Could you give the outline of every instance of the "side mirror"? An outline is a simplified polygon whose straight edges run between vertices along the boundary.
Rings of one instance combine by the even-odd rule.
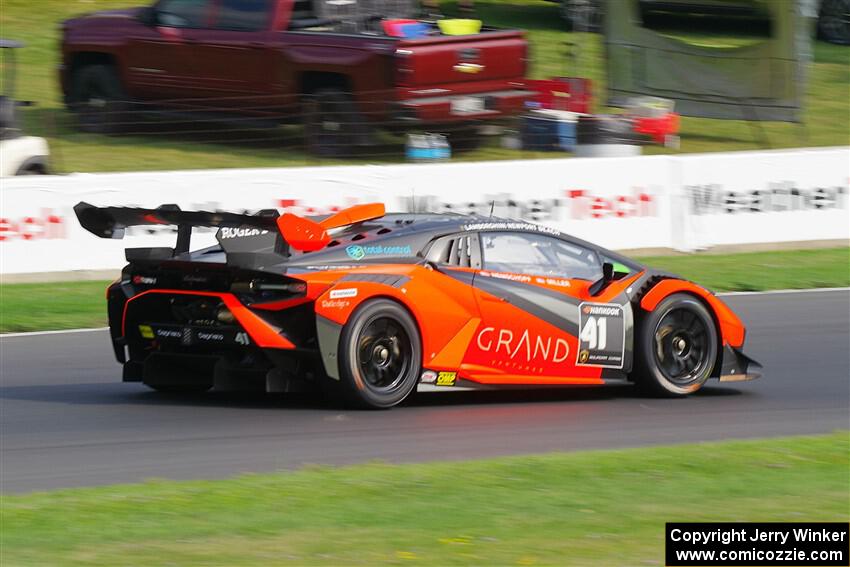
[[[141,8],[137,15],[137,18],[139,22],[146,26],[153,27],[157,25],[157,13],[155,8],[151,6]]]
[[[612,263],[608,262],[604,262],[602,265],[602,277],[590,285],[588,291],[591,296],[596,296],[603,290],[604,290],[613,279],[614,275],[614,267]]]

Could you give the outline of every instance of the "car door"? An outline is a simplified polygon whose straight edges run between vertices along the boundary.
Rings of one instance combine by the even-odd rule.
[[[274,65],[275,57],[272,41],[272,18],[277,0],[215,0],[214,13],[209,27],[186,30],[185,39],[190,43],[195,58],[194,80],[203,98],[213,102],[215,107],[235,109],[260,115],[272,113],[275,106],[269,96],[273,94],[277,75]]]
[[[477,369],[476,380],[489,383],[591,384],[601,382],[603,365],[598,364],[604,354],[610,357],[608,367],[622,367],[625,336],[625,308],[594,302],[588,295],[588,287],[602,276],[602,260],[594,250],[536,230],[518,231],[486,231],[479,234],[482,265],[473,280],[482,322],[470,345],[465,361],[471,369]],[[589,325],[592,316],[597,334],[591,346],[590,330],[582,337],[582,324]],[[588,364],[592,353],[595,364]],[[588,310],[583,319],[582,310]]]
[[[137,26],[134,34],[128,38],[127,65],[132,96],[143,100],[154,100],[190,98],[197,95],[195,76],[195,54],[185,35],[209,24],[213,0],[161,0],[152,7],[153,14],[151,25]]]

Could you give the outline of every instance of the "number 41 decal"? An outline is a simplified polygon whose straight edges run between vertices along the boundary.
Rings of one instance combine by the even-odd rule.
[[[593,350],[597,349],[601,350],[605,350],[607,343],[607,319],[604,317],[599,317],[589,316],[581,332],[580,339],[583,343],[587,343],[588,349]]]
[[[578,365],[619,369],[623,367],[625,339],[625,320],[624,307],[618,304],[582,303],[579,307],[579,346],[576,363]]]
[[[250,344],[249,338],[246,332],[237,332],[234,340],[238,344],[242,345],[246,345]]]

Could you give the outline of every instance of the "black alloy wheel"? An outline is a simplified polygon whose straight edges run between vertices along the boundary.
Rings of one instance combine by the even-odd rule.
[[[399,303],[384,299],[375,299],[365,303],[357,309],[343,329],[339,349],[340,373],[339,388],[346,402],[360,407],[375,408],[389,408],[403,401],[417,386],[421,368],[421,348],[418,327],[410,314]],[[331,377],[328,382],[335,382]]]
[[[401,326],[392,319],[387,317],[380,317],[372,320],[361,332],[358,342],[358,363],[361,377],[367,383],[369,388],[382,393],[391,392],[398,387],[407,373],[411,362],[412,349],[408,335]]]
[[[708,331],[705,324],[696,313],[687,308],[673,308],[664,315],[657,325],[654,333],[655,349],[655,361],[666,378],[676,384],[687,385],[702,375],[708,362]]]
[[[701,300],[689,294],[679,293],[665,298],[655,309],[644,316],[635,340],[635,381],[639,388],[649,394],[672,397],[686,395],[698,391],[713,373],[718,357],[719,336],[713,317]]]

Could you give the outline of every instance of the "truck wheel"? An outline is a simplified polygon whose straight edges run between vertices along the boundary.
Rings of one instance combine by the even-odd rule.
[[[636,384],[643,392],[653,395],[667,397],[683,396],[697,391],[702,387],[714,368],[718,353],[718,333],[713,318],[704,305],[695,297],[682,293],[669,296],[643,319],[635,343],[636,367]]]
[[[372,129],[366,118],[359,113],[351,95],[338,89],[321,89],[310,95],[303,101],[303,114],[305,125],[305,132],[308,148],[315,155],[326,157],[344,157],[356,154],[356,148],[372,145]]]
[[[127,96],[114,67],[107,65],[87,65],[75,71],[71,79],[69,102],[70,109],[77,115],[78,125],[82,131],[101,134],[111,134],[119,132],[127,123],[129,106]]]
[[[31,158],[27,160],[22,164],[19,167],[15,174],[17,176],[46,175],[49,173],[45,158],[38,157],[36,158]]]
[[[211,385],[201,384],[146,384],[145,385],[154,390],[161,393],[183,394],[198,393],[206,392],[211,389]]]
[[[473,124],[457,125],[445,128],[452,152],[470,152],[478,149],[483,145],[485,138],[481,131],[481,126],[474,123]]]
[[[403,307],[391,300],[377,299],[366,302],[357,309],[343,329],[339,349],[340,377],[339,389],[344,401],[356,406],[374,409],[390,408],[402,402],[416,387],[419,379],[422,359],[420,336],[416,323],[411,316]]]
[[[571,31],[595,32],[599,32],[601,28],[601,22],[603,15],[603,6],[599,0],[561,0],[561,10],[562,16],[567,23]]]
[[[16,175],[21,176],[47,175],[47,171],[42,167],[38,167],[32,166],[34,167],[28,167],[20,170]]]
[[[842,45],[850,45],[850,0],[824,0],[821,4],[817,26],[818,32],[818,36],[825,41]]]

